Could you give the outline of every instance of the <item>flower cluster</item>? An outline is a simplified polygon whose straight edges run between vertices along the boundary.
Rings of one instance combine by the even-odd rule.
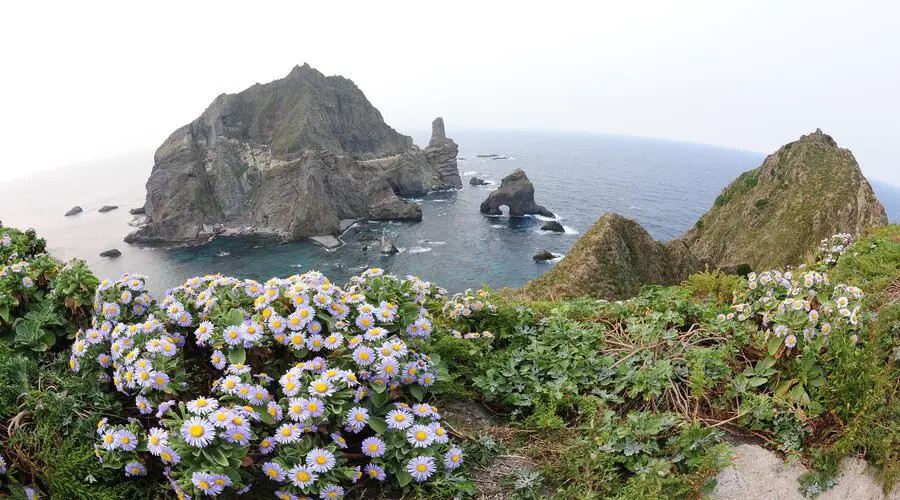
[[[135,407],[148,423],[149,433],[130,426],[114,427],[104,423],[97,454],[107,467],[124,467],[127,475],[139,474],[145,463],[136,451],[145,449],[161,462],[172,486],[181,496],[216,495],[228,489],[247,490],[253,475],[246,469],[246,457],[252,457],[264,476],[279,483],[279,498],[317,495],[323,498],[341,498],[345,487],[360,480],[395,480],[401,485],[430,478],[440,469],[449,475],[462,463],[462,452],[451,445],[436,408],[423,402],[437,375],[436,362],[419,350],[419,344],[433,333],[432,319],[424,304],[445,292],[417,278],[400,279],[371,268],[341,288],[317,272],[260,282],[220,276],[197,277],[172,290],[157,304],[144,290],[143,276],[127,275],[118,281],[101,283],[95,298],[96,315],[91,328],[79,333],[72,349],[72,370],[99,369],[101,381],[109,377],[119,392],[135,396]],[[126,432],[126,441],[140,440],[142,447],[130,448],[116,438]],[[188,380],[212,380],[208,387],[193,387]]]
[[[794,273],[790,271],[770,271],[759,274],[753,273],[748,274],[747,288],[735,296],[733,308],[739,322],[754,318],[765,331],[765,340],[774,345],[777,338],[788,350],[795,349],[802,350],[805,345],[817,341],[816,346],[823,345],[835,330],[848,336],[852,343],[857,343],[860,326],[860,300],[863,294],[859,288],[842,285],[831,286],[826,273],[811,271]],[[729,319],[724,315],[720,315],[719,320]]]
[[[838,258],[845,252],[852,242],[852,235],[847,233],[839,233],[822,240],[817,251],[817,261],[821,262],[828,266],[832,266],[836,263]]]
[[[456,294],[449,298],[443,306],[443,313],[450,323],[450,332],[455,338],[474,339],[493,339],[493,333],[483,328],[486,321],[497,313],[497,308],[489,291],[482,289],[473,292],[470,288],[463,292]]]

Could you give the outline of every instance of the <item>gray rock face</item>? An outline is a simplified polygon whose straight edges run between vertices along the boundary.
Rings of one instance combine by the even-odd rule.
[[[145,214],[145,207],[141,206],[142,207],[133,208],[129,210],[129,214],[134,215],[141,215]]]
[[[64,216],[73,216],[78,214],[82,212],[83,211],[82,207],[78,206],[75,206],[65,213]]]
[[[540,251],[532,257],[536,261],[545,261],[553,259],[554,255],[550,252],[545,249]]]
[[[327,76],[306,65],[295,67],[287,77],[265,84],[257,84],[240,93],[219,95],[199,118],[175,131],[156,151],[154,166],[147,184],[146,224],[126,237],[127,242],[157,244],[205,242],[218,226],[222,235],[243,234],[251,227],[256,234],[268,234],[287,240],[339,234],[341,219],[421,220],[421,208],[400,198],[405,195],[421,195],[431,190],[460,187],[455,144],[443,134],[443,120],[434,121],[435,134],[428,148],[419,149],[406,137],[385,124],[382,117],[352,81],[339,76]]]
[[[103,257],[112,258],[116,258],[120,256],[121,252],[117,249],[110,249],[100,253],[99,256]]]
[[[114,210],[118,208],[118,206],[105,205],[99,209],[98,212],[103,213],[105,213]]]
[[[564,227],[560,223],[556,221],[549,221],[541,227],[541,230],[546,231],[550,231],[558,233],[561,233],[565,231]]]
[[[508,206],[510,216],[523,216],[531,214],[536,214],[548,217],[554,217],[553,213],[535,202],[533,185],[523,170],[518,169],[502,179],[500,188],[490,194],[480,207],[480,213],[490,215],[502,215],[500,207],[504,205]]]
[[[470,179],[469,184],[475,186],[485,185],[488,183],[483,179],[476,177],[478,176],[474,176]]]
[[[458,169],[457,157],[458,155],[458,146],[454,141],[446,137],[443,118],[439,117],[432,122],[432,135],[428,145],[424,150],[427,162],[438,174],[442,182],[450,187],[457,188],[461,188],[462,184]]]
[[[388,237],[386,233],[383,232],[382,234],[380,243],[381,253],[387,255],[393,255],[399,253],[399,251],[397,248]]]

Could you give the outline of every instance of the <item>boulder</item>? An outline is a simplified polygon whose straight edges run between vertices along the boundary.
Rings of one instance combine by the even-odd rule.
[[[394,220],[421,220],[421,208],[400,196],[423,194],[432,190],[462,187],[456,165],[457,145],[445,136],[443,119],[434,120],[432,140],[424,150],[385,123],[382,116],[353,82],[340,76],[326,76],[307,65],[295,67],[285,78],[247,88],[238,94],[220,94],[199,118],[173,132],[155,153],[153,170],[148,181],[145,208],[148,222],[128,236],[126,241],[147,244],[201,244],[209,239],[208,228],[220,225],[230,228],[249,227],[287,241],[313,236],[339,234],[343,219]],[[222,236],[239,233],[230,231]]]
[[[120,256],[121,252],[117,249],[109,249],[98,254],[102,257],[112,258],[116,258]]]
[[[502,179],[500,188],[494,191],[481,203],[480,213],[490,215],[498,215],[502,214],[500,207],[506,205],[509,209],[509,215],[515,217],[536,214],[548,217],[554,217],[553,213],[535,202],[533,185],[523,170],[518,169]]]
[[[118,206],[104,205],[97,212],[104,213],[114,210],[118,208]]]
[[[541,228],[542,231],[550,231],[558,233],[563,233],[565,230],[563,226],[559,222],[555,221],[547,221]]]
[[[143,206],[139,207],[133,208],[129,210],[129,214],[134,215],[144,215],[145,213],[145,208],[146,207]]]
[[[63,215],[66,216],[73,216],[78,214],[82,212],[83,211],[82,207],[78,206],[75,206],[72,208]]]
[[[381,253],[387,255],[393,255],[399,253],[399,251],[389,238],[385,232],[383,232],[381,238],[381,243],[380,247],[381,249]]]
[[[683,242],[677,241],[666,245],[654,240],[639,223],[614,213],[608,213],[601,218],[579,239],[561,262],[545,273],[525,285],[520,291],[524,298],[536,300],[576,298],[585,296],[613,300],[624,299],[637,294],[642,286],[652,284],[669,285],[679,283],[691,274],[701,269],[700,262],[692,255]]]
[[[470,185],[477,186],[482,185],[486,185],[487,183],[486,181],[476,176],[474,176],[470,179],[469,183]]]
[[[551,260],[555,257],[552,253],[545,249],[542,249],[532,257],[536,261],[544,261]]]
[[[857,237],[869,228],[886,224],[887,216],[850,150],[839,148],[834,139],[818,130],[784,146],[766,158],[758,168],[745,172],[723,190],[711,207],[682,238],[695,256],[723,269],[751,268],[757,270],[802,263],[810,248],[815,248],[821,240],[837,233],[848,233]]]

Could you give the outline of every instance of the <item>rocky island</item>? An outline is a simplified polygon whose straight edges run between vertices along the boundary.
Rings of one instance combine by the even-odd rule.
[[[411,139],[387,125],[379,112],[352,81],[340,76],[326,76],[307,65],[295,67],[285,78],[253,86],[237,94],[223,94],[217,97],[200,117],[172,133],[155,153],[153,170],[146,184],[145,224],[125,238],[127,242],[146,244],[200,244],[216,236],[253,232],[290,240],[323,235],[336,235],[346,219],[397,220],[421,221],[421,208],[401,197],[462,186],[456,163],[458,146],[444,134],[444,121],[438,117],[432,125],[432,137],[426,149],[417,148]]]
[[[532,183],[522,169],[518,169],[502,179],[500,188],[492,192],[480,205],[480,213],[488,215],[502,215],[501,206],[508,206],[510,216],[517,217],[534,214],[550,217],[554,217],[553,213],[544,207],[536,203],[534,195],[535,191]]]

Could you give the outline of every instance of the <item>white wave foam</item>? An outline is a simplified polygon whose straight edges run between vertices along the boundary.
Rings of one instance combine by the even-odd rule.
[[[563,225],[564,231],[563,233],[558,233],[551,231],[546,231],[539,228],[536,228],[532,231],[539,234],[547,235],[562,234],[573,235],[577,235],[581,233],[572,227]]]
[[[432,251],[432,248],[428,247],[414,246],[409,249],[409,253],[412,254],[423,253]]]
[[[465,171],[460,173],[460,176],[472,176],[477,174],[477,171]]]
[[[496,225],[492,225],[492,227],[497,229],[501,229],[506,227],[506,225],[502,224],[494,224]]]

